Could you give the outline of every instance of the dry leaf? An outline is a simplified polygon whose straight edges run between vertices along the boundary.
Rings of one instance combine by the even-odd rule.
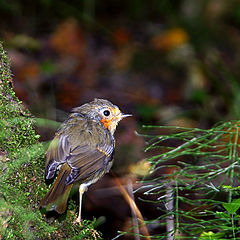
[[[175,29],[168,30],[164,32],[153,37],[151,43],[153,47],[154,48],[158,50],[164,50],[169,51],[187,42],[189,38],[189,37],[187,33],[184,29],[180,28],[173,28]]]
[[[56,30],[49,39],[51,47],[57,51],[58,53],[63,54],[79,57],[85,56],[86,52],[86,42],[84,34],[77,22],[76,20],[72,19],[68,19],[68,20],[59,25]]]
[[[129,44],[131,37],[130,38],[130,33],[124,28],[120,28],[116,29],[113,33],[113,38],[114,42],[118,47],[123,46]]]

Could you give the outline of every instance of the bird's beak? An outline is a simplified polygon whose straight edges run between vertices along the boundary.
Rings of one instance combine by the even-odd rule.
[[[131,117],[133,115],[131,114],[121,114],[121,118]]]

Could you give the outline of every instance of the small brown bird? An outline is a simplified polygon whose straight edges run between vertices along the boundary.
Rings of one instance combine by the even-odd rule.
[[[122,114],[118,107],[106,100],[102,99],[94,99],[94,101],[73,109],[71,115],[63,124],[57,132],[47,151],[46,156],[45,179],[53,179],[57,171],[60,167],[60,171],[56,180],[46,195],[40,203],[40,207],[45,207],[48,211],[53,210],[61,214],[66,210],[67,202],[70,191],[74,183],[76,182],[80,183],[79,190],[79,214],[76,220],[77,223],[81,223],[81,216],[82,194],[86,191],[88,186],[96,182],[106,173],[111,169],[115,145],[115,141],[113,135],[120,120],[131,115],[129,114]]]

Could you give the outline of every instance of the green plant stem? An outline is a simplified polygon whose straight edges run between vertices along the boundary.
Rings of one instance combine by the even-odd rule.
[[[233,150],[231,145],[230,152],[230,158],[232,161],[232,167],[230,171],[230,183],[231,187],[233,185],[234,175],[234,164],[233,164],[238,157],[237,154],[237,147],[238,135],[239,131],[237,126],[236,129],[236,133],[233,133],[231,137],[231,142],[232,144],[232,140],[235,135],[235,140],[233,146]],[[229,197],[228,201],[231,202],[232,202],[232,190],[230,190],[229,193]]]
[[[232,225],[233,239],[235,240],[235,233],[234,220],[233,214],[231,214],[231,221]]]
[[[159,175],[155,174],[151,180],[158,183],[157,186],[153,185],[153,188],[146,191],[146,195],[155,195],[160,196],[156,202],[159,206],[160,203],[166,204],[166,199],[170,199],[170,194],[167,188],[170,183],[174,189],[174,205],[173,212],[169,211],[164,215],[156,219],[163,225],[171,226],[168,222],[172,213],[174,217],[174,234],[173,239],[178,240],[182,238],[178,232],[185,233],[185,239],[237,239],[237,234],[238,228],[234,226],[238,218],[234,211],[237,211],[238,203],[237,199],[233,199],[239,189],[233,185],[238,182],[240,177],[238,169],[239,161],[238,153],[240,144],[238,140],[240,121],[228,121],[207,130],[192,129],[176,131],[178,128],[172,127],[171,133],[163,133],[162,135],[148,136],[149,140],[147,150],[159,151],[154,155],[148,159],[153,166],[151,174],[159,171]],[[228,218],[226,212],[220,213],[211,207],[221,204],[228,211]],[[166,237],[171,237],[169,227],[166,232],[158,236],[158,239],[166,239]],[[223,205],[222,197],[228,201]],[[184,208],[184,204],[191,207]],[[227,184],[229,188],[223,188]],[[161,175],[162,171],[167,174]],[[165,180],[167,176],[168,181]]]
[[[179,233],[178,235],[179,229],[179,204],[178,200],[179,202],[178,187],[178,174],[176,177],[176,184],[175,189],[176,199],[175,208],[176,214],[175,212],[176,224],[176,229],[177,239],[179,239]]]

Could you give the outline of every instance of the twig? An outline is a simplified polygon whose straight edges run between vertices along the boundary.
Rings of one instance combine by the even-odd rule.
[[[117,186],[119,186],[121,193],[122,191],[123,196],[128,203],[131,208],[134,212],[135,211],[137,216],[141,222],[141,226],[142,228],[143,234],[146,238],[147,240],[151,240],[150,237],[148,230],[145,223],[142,215],[135,202],[128,193],[125,188],[124,188],[119,180],[115,174],[111,171],[111,173],[114,177],[115,183],[116,181]]]
[[[139,231],[139,227],[138,223],[137,216],[135,209],[131,207],[131,211],[133,224],[134,235],[136,240],[140,240]],[[132,181],[133,180],[129,179],[127,187],[129,195],[135,203],[135,201],[133,192],[133,188]]]

